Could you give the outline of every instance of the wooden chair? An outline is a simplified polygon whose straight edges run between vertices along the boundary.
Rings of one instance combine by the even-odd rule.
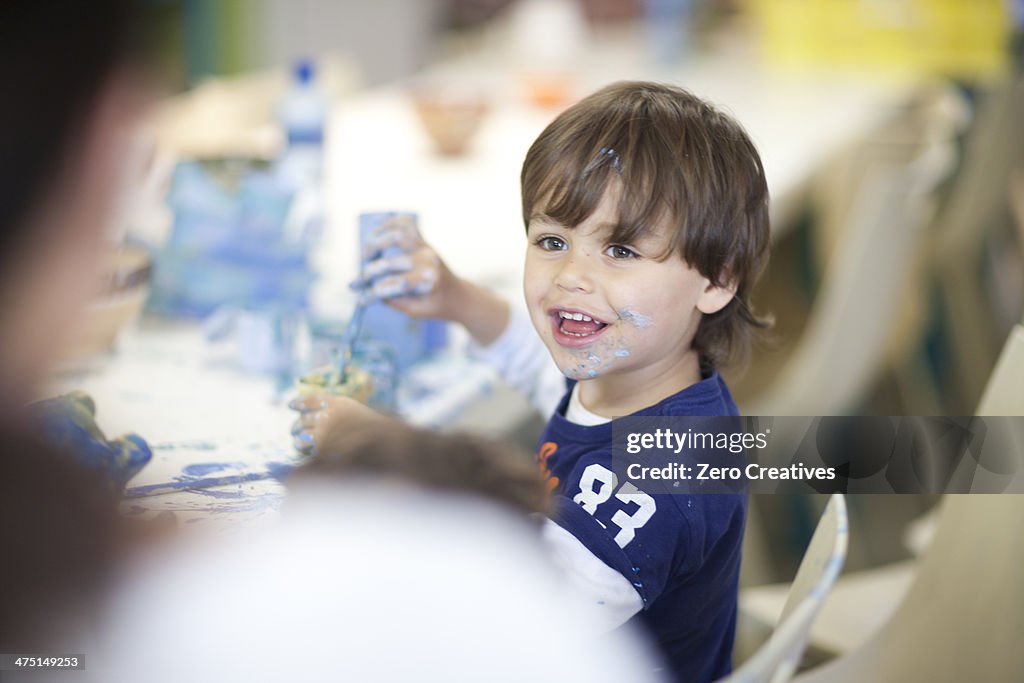
[[[838,576],[846,557],[848,528],[844,495],[836,494],[831,497],[803,558],[789,592],[775,631],[766,643],[746,662],[723,681],[730,683],[781,683],[790,679],[800,663],[811,627],[824,599]]]
[[[1024,561],[1024,495],[1003,494],[999,495],[946,495],[934,540],[920,564],[915,581],[889,621],[862,646],[848,654],[795,678],[800,683],[890,682],[925,681],[935,683],[969,681],[1024,681],[1024,582],[1021,578]]]
[[[976,413],[981,416],[1024,415],[1024,325],[1017,324],[1012,330],[981,397]]]
[[[950,333],[952,372],[967,410],[982,393],[986,374],[993,366],[1000,332],[993,323],[984,283],[978,275],[978,265],[987,240],[995,228],[1009,219],[1014,197],[1006,191],[1012,181],[1014,168],[1024,163],[1024,137],[1019,134],[1020,123],[1024,118],[1024,78],[1018,77],[995,85],[982,92],[976,120],[966,140],[963,163],[951,187],[939,221],[935,227],[931,258],[941,296],[943,311]],[[955,406],[946,409],[960,410]]]
[[[836,245],[808,323],[789,359],[764,392],[740,403],[743,413],[753,415],[813,415],[849,413],[885,365],[889,341],[899,316],[902,295],[910,283],[924,249],[922,243],[926,226],[931,220],[934,189],[952,170],[956,157],[954,139],[958,124],[957,107],[938,105],[930,112],[917,155],[909,162],[881,161],[862,183],[849,214],[849,222]]]
[[[837,581],[820,613],[808,640],[810,647],[824,655],[844,655],[868,643],[891,618],[914,583],[919,570],[919,560],[909,560],[845,575]],[[1024,415],[1024,325],[1017,325],[1009,336],[976,411],[979,416]],[[748,588],[740,594],[740,617],[761,632],[780,614],[788,589],[783,583]],[[927,517],[941,517],[938,505]],[[1012,440],[1014,435],[1003,435]]]

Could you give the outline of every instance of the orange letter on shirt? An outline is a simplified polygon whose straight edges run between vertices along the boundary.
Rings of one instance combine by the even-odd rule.
[[[559,483],[558,477],[552,476],[547,464],[548,459],[557,452],[557,444],[554,442],[544,442],[539,449],[537,456],[538,463],[542,472],[548,478],[548,491],[552,493]]]

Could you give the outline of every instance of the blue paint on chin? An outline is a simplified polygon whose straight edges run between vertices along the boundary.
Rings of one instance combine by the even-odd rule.
[[[630,356],[630,351],[625,349],[615,350],[614,354],[616,357],[623,358]]]
[[[593,378],[597,376],[597,372],[594,370],[589,370],[588,372],[588,376],[589,378]]]

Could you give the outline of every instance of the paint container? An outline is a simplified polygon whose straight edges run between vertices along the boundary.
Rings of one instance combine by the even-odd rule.
[[[394,354],[387,346],[367,341],[359,344],[355,347],[347,369],[344,383],[339,383],[335,365],[331,363],[319,367],[296,380],[296,389],[300,397],[319,396],[344,396],[352,398],[383,412],[395,412],[397,391],[397,368]]]
[[[447,323],[439,320],[417,320],[381,302],[375,302],[368,305],[365,311],[362,326],[362,337],[392,347],[399,371],[404,370],[413,364],[445,348],[448,342]],[[418,224],[418,215],[410,212],[374,212],[359,214],[360,254],[365,254],[367,245],[380,227],[390,220],[399,218],[411,220],[414,226]],[[379,256],[392,257],[403,253],[402,247],[394,246],[384,250]]]

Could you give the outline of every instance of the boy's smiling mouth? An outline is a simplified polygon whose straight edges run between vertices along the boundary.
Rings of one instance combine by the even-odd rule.
[[[551,322],[553,335],[556,342],[563,346],[570,347],[578,347],[587,345],[595,341],[608,326],[608,324],[587,313],[573,309],[554,308],[549,310],[549,318]]]

